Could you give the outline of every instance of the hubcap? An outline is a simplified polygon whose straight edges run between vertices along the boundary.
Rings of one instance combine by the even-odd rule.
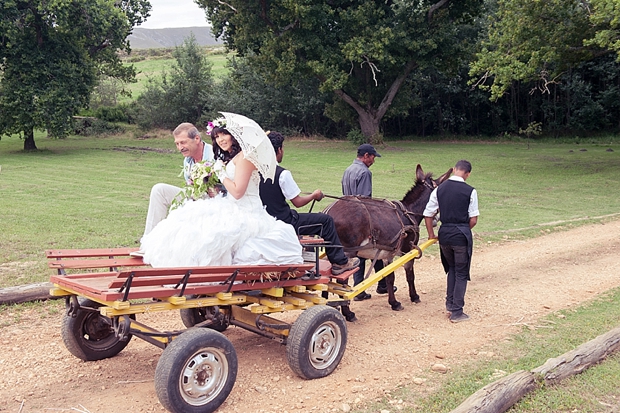
[[[182,396],[187,403],[193,405],[198,406],[206,404],[219,394],[226,381],[229,373],[227,360],[224,353],[221,350],[212,348],[206,348],[199,351],[190,357],[183,370],[179,379],[179,384]]]
[[[326,322],[319,327],[312,336],[312,340],[310,344],[310,361],[314,368],[319,369],[324,369],[329,367],[335,360],[339,352],[342,342],[340,330],[336,324],[332,322]]]

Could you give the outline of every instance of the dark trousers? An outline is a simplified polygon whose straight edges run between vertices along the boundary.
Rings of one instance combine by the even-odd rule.
[[[364,281],[366,264],[366,260],[362,258],[360,260],[360,265],[358,270],[353,276],[354,282],[354,286]],[[375,273],[381,271],[384,267],[383,260],[376,260],[374,267]],[[378,282],[378,287],[385,289],[387,288],[385,277]]]
[[[299,213],[298,218],[291,223],[298,235],[316,235],[320,236],[331,245],[337,246],[337,248],[326,246],[325,250],[329,261],[333,264],[343,265],[347,263],[348,259],[344,253],[342,246],[335,228],[335,225],[332,217],[323,213]]]
[[[441,252],[448,266],[447,279],[446,310],[457,316],[463,313],[463,308],[465,304],[464,298],[466,292],[467,284],[469,277],[469,258],[467,246],[458,246],[446,245],[440,244]]]

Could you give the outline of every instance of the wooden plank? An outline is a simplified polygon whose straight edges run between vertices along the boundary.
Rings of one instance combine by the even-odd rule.
[[[139,250],[137,248],[124,247],[126,248],[116,248],[94,249],[73,249],[51,250],[46,250],[45,252],[47,259],[60,258],[74,258],[97,257],[127,256],[130,254],[128,253]]]
[[[199,275],[210,274],[231,274],[235,271],[239,271],[240,274],[247,273],[276,273],[287,272],[304,271],[312,269],[315,266],[312,264],[294,264],[290,265],[250,265],[228,266],[192,267],[141,268],[129,270],[125,269],[118,274],[118,278],[126,278],[133,273],[133,277],[156,276],[183,275],[189,271],[193,274]]]
[[[244,291],[252,291],[273,288],[279,288],[290,287],[298,285],[304,285],[325,284],[329,282],[328,277],[323,277],[317,280],[308,280],[294,279],[283,281],[239,283],[231,285],[229,284],[209,285],[199,284],[188,284],[184,292],[185,296],[193,294],[199,295],[208,294],[214,294],[227,291],[235,292]],[[124,294],[115,289],[108,288],[108,284],[113,280],[113,277],[102,277],[78,279],[69,279],[63,276],[51,276],[51,282],[57,285],[61,288],[64,286],[79,293],[85,297],[96,298],[103,301],[115,301],[123,299]],[[128,299],[158,298],[163,299],[174,296],[179,294],[181,288],[175,289],[171,287],[157,286],[137,286],[130,289]]]
[[[155,276],[148,276],[136,277],[132,279],[131,286],[157,286],[181,283],[185,274],[179,274],[177,275]],[[227,273],[221,274],[196,274],[192,273],[188,278],[187,285],[196,283],[219,282],[223,282],[229,279],[231,274]],[[252,274],[240,273],[235,277],[234,281],[260,281],[262,274],[250,273]],[[127,278],[116,277],[108,286],[110,289],[122,287],[126,282]],[[304,275],[304,272],[288,272],[279,280],[285,280],[298,278]],[[275,278],[267,281],[280,281]]]
[[[141,258],[119,258],[103,259],[85,259],[81,260],[77,259],[72,259],[52,260],[48,261],[48,267],[55,269],[81,269],[115,267],[125,267],[127,266],[142,267],[146,266]]]

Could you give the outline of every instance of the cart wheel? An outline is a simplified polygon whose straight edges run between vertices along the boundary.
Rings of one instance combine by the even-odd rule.
[[[181,319],[184,325],[188,328],[205,321],[215,314],[216,311],[219,312],[215,307],[199,307],[197,308],[180,309],[180,313]],[[220,332],[227,330],[228,324],[213,319],[213,322],[205,327]],[[198,296],[192,295],[187,298],[195,298]]]
[[[166,348],[162,354],[155,371],[155,382],[156,392],[160,402],[168,411],[175,413],[209,413],[215,411],[226,399],[232,390],[236,380],[237,372],[237,357],[232,343],[221,333],[205,328],[194,328],[186,331],[173,340]]]
[[[294,372],[304,379],[313,379],[327,376],[333,372],[343,357],[347,341],[347,332],[346,323],[340,312],[330,306],[319,305],[310,308],[302,312],[291,328],[287,341],[286,351],[289,365]]]
[[[81,308],[78,309],[75,317],[65,315],[62,321],[61,333],[64,344],[71,354],[84,361],[93,361],[113,357],[123,350],[128,344],[131,339],[132,335],[128,335],[127,339],[121,341],[115,334],[111,318],[102,316],[99,312],[86,310]],[[95,308],[101,307],[100,303],[88,299],[80,300],[80,306]],[[131,315],[131,319],[135,319],[135,315]]]

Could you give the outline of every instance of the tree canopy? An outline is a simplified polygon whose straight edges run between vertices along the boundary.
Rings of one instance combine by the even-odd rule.
[[[620,49],[620,0],[548,0],[544,1],[520,0],[498,0],[496,13],[490,15],[490,21],[487,38],[483,40],[481,50],[476,59],[472,64],[471,74],[477,77],[478,86],[491,89],[492,100],[501,97],[511,86],[513,81],[537,81],[537,89],[548,93],[548,85],[556,82],[568,70],[579,64]]]
[[[222,35],[228,47],[237,51],[240,55],[251,57],[251,62],[278,81],[284,83],[292,77],[311,76],[319,79],[322,91],[334,93],[357,115],[362,133],[369,139],[379,134],[379,123],[386,114],[399,90],[412,71],[432,65],[448,68],[456,66],[464,39],[459,33],[480,11],[483,0],[389,0],[385,1],[363,0],[317,0],[312,2],[284,0],[261,1],[249,0],[195,0],[205,9],[216,36]]]
[[[130,50],[127,38],[134,26],[140,24],[148,17],[151,6],[147,0],[3,0],[0,5],[0,135],[22,134],[24,138],[24,150],[35,149],[34,129],[46,129],[51,136],[60,137],[67,134],[77,111],[87,105],[90,94],[98,78],[101,74],[129,80],[136,76],[132,67],[123,66],[117,54],[118,50]]]

